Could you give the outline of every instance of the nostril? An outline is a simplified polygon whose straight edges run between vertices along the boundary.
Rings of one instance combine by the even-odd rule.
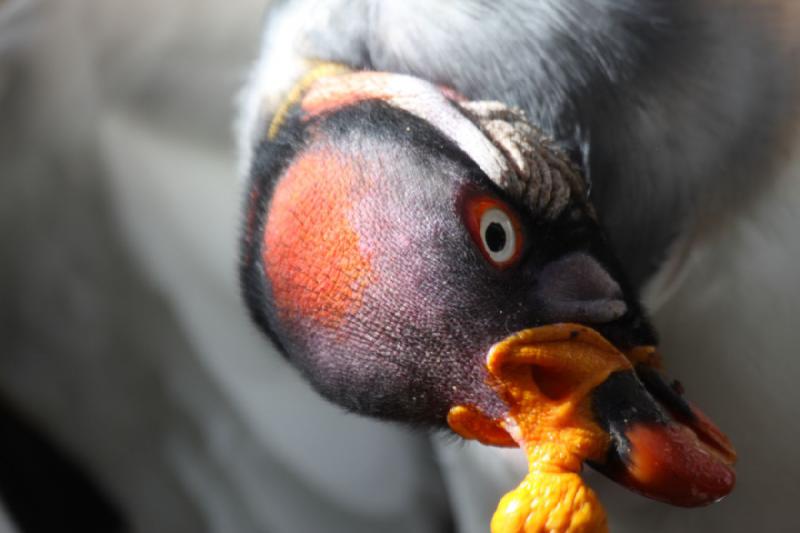
[[[599,262],[587,254],[578,252],[568,255],[546,265],[542,270],[539,277],[536,292],[537,302],[544,317],[553,321],[570,321],[584,323],[607,323],[621,318],[627,311],[627,305],[624,301],[622,291],[619,285]]]

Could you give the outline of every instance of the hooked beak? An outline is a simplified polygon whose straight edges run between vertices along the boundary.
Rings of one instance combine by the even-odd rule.
[[[494,345],[487,356],[489,383],[509,409],[501,420],[491,420],[474,407],[458,406],[450,411],[448,421],[452,429],[463,436],[496,445],[518,445],[525,449],[532,470],[578,472],[584,460],[615,481],[646,496],[679,506],[697,506],[709,504],[727,495],[733,489],[735,453],[729,441],[711,421],[683,398],[677,386],[670,386],[658,367],[658,357],[653,347],[638,347],[624,354],[593,329],[573,324],[555,324],[521,331]]]
[[[734,465],[736,454],[728,438],[699,410],[684,399],[678,385],[670,386],[661,371],[646,363],[640,362],[632,369],[614,373],[591,393],[591,401],[595,418],[611,437],[611,444],[605,458],[600,462],[593,462],[592,466],[614,480],[649,497],[676,505],[691,507],[710,504],[727,495],[733,488],[735,481]]]

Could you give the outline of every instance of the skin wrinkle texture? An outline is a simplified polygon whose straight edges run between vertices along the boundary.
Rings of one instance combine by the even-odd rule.
[[[381,402],[395,396],[400,403],[405,402],[406,394],[425,412],[434,409],[442,418],[446,412],[444,402],[455,394],[476,394],[489,404],[493,402],[490,391],[481,385],[483,381],[480,365],[443,364],[451,357],[461,358],[474,351],[471,339],[479,332],[500,337],[507,332],[492,333],[488,331],[481,310],[487,299],[496,299],[498,295],[472,294],[465,289],[477,272],[463,272],[465,265],[472,269],[478,255],[461,220],[453,215],[453,189],[461,180],[459,166],[444,162],[438,152],[443,149],[442,139],[436,139],[429,160],[414,161],[422,152],[394,148],[391,137],[381,141],[381,133],[366,138],[355,132],[348,132],[339,140],[317,138],[317,142],[346,147],[349,159],[360,153],[370,161],[370,165],[360,165],[349,178],[358,180],[361,172],[370,172],[379,179],[352,213],[357,220],[359,214],[384,213],[387,223],[394,224],[396,241],[361,242],[367,249],[376,248],[383,252],[376,267],[386,284],[368,289],[365,295],[371,304],[364,307],[365,313],[351,315],[340,330],[347,332],[349,344],[339,348],[322,331],[314,331],[304,339],[294,339],[301,353],[312,352],[324,347],[329,355],[323,360],[314,359],[337,376],[317,385],[338,389],[341,377],[341,387],[356,389],[348,379],[366,383],[377,378],[383,385]],[[425,402],[436,378],[450,372],[465,373],[455,381],[477,383],[476,387],[458,386],[455,391],[449,386],[441,392],[441,402]],[[435,365],[421,365],[400,361],[392,353],[392,345],[419,351],[427,359],[443,361]],[[449,177],[432,176],[427,185],[420,187],[403,173],[425,174],[416,169],[428,167],[443,170],[450,166]],[[369,216],[357,224],[362,238],[382,234],[368,225],[377,223],[381,217]],[[393,377],[370,375],[373,371],[367,361],[393,366],[398,373]],[[453,305],[458,309],[472,309],[477,323],[463,324],[453,316]],[[411,121],[408,133],[401,134],[410,141],[418,137],[414,132],[423,125]],[[348,402],[363,408],[365,399],[354,397],[350,391]],[[319,135],[330,135],[336,128],[322,127],[314,126]],[[465,264],[452,264],[450,259],[466,253]],[[435,346],[451,345],[451,353],[437,353]],[[463,234],[463,242],[452,243],[451,235]],[[438,283],[438,279],[461,280],[445,286]],[[291,331],[292,326],[282,322],[275,327]],[[408,247],[415,243],[418,254],[408,254]],[[391,213],[393,205],[407,206],[396,213]],[[362,355],[365,361],[359,362],[348,351]],[[427,126],[419,131],[422,138],[433,133],[426,130]],[[427,235],[417,235],[418,228],[426,228]],[[430,251],[424,254],[419,247],[424,244]],[[426,261],[418,262],[415,257],[426,257]],[[358,145],[366,141],[368,146]]]
[[[270,221],[266,226],[264,256],[265,274],[271,279],[273,295],[284,319],[297,320],[299,316],[310,320],[317,326],[335,330],[341,325],[346,315],[355,313],[361,305],[364,289],[374,281],[369,254],[360,249],[359,238],[349,220],[351,206],[358,201],[358,189],[344,178],[353,174],[353,162],[345,161],[335,153],[317,149],[299,156],[275,190],[270,209]]]

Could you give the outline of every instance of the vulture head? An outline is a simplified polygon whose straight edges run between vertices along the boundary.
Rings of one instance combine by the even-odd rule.
[[[592,465],[614,479],[649,496],[681,505],[702,505],[723,497],[733,486],[732,451],[725,437],[662,375],[651,349],[641,351],[656,344],[655,334],[594,215],[584,181],[572,160],[547,141],[520,113],[495,102],[468,102],[452,91],[409,76],[372,72],[342,72],[330,67],[306,76],[274,118],[252,157],[241,249],[241,277],[245,299],[256,322],[322,395],[352,412],[430,427],[451,427],[464,436],[483,422],[508,418],[508,398],[501,395],[486,359],[508,338],[524,343],[524,333],[545,327],[562,341],[597,331],[596,338],[629,357],[630,364],[597,373],[586,372],[580,357],[566,356],[550,365],[523,363],[523,372],[554,405],[581,388],[581,422],[603,433],[603,446],[586,457]],[[492,444],[510,444],[507,433],[499,428],[476,436]],[[478,417],[464,422],[464,408]]]

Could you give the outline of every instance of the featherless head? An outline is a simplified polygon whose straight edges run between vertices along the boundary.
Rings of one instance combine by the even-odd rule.
[[[520,444],[533,459],[574,473],[585,459],[613,478],[648,495],[683,505],[705,504],[726,494],[733,485],[732,448],[718,429],[664,380],[655,351],[656,337],[597,220],[579,169],[520,113],[498,102],[472,102],[452,90],[409,76],[324,66],[306,75],[274,117],[252,163],[242,245],[242,280],[245,297],[255,319],[322,395],[354,412],[435,427],[449,426],[463,436],[501,445]],[[554,439],[556,448],[538,446],[546,434]]]

